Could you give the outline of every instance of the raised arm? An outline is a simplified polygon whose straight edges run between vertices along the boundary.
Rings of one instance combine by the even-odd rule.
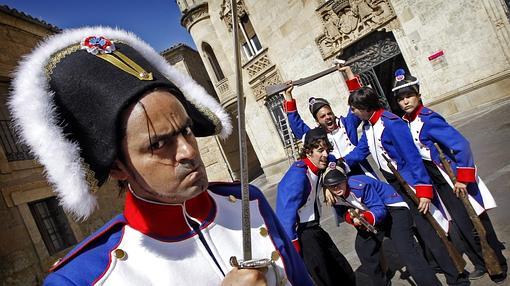
[[[293,99],[292,94],[293,87],[292,82],[286,82],[289,84],[289,88],[285,91],[284,110],[286,112],[289,122],[290,127],[292,131],[296,138],[302,138],[311,128],[305,124],[298,113],[295,99]]]

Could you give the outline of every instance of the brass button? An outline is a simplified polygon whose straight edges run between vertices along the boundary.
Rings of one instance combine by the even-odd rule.
[[[121,260],[125,260],[127,256],[127,254],[124,250],[120,249],[115,249],[114,251],[114,255],[117,259]]]
[[[262,226],[259,230],[261,236],[266,237],[268,235],[268,231],[267,228],[263,227]]]
[[[279,253],[277,251],[273,251],[271,254],[271,257],[272,261],[277,261],[280,257]]]
[[[228,200],[233,203],[234,203],[238,200],[237,199],[235,196],[231,195],[230,194]]]

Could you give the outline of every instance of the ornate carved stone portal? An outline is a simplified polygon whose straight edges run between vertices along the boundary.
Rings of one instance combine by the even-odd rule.
[[[356,57],[363,54],[367,56],[355,62],[351,66],[352,70],[356,73],[360,73],[364,72],[373,67],[387,60],[396,56],[401,53],[397,43],[394,39],[390,38],[386,38],[378,41],[374,43],[365,49],[358,52],[352,55],[352,57]]]
[[[317,11],[323,23],[323,34],[315,39],[324,60],[342,52],[343,49],[368,34],[382,27],[396,17],[395,13],[388,0],[333,0],[320,7]]]
[[[231,1],[229,0],[223,0],[222,5],[221,3],[220,17],[225,23],[228,28],[230,32],[232,28],[232,20]],[[243,1],[241,0],[237,0],[237,9],[238,17],[240,18],[246,14],[247,14],[247,11]]]

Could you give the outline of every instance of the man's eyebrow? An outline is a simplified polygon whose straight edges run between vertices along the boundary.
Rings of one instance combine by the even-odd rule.
[[[174,132],[170,132],[162,134],[155,134],[150,136],[150,142],[157,142],[161,140],[165,140],[170,138],[180,133],[185,129],[192,126],[193,124],[192,120],[189,118],[187,118],[186,123],[180,128],[177,130],[172,131]]]

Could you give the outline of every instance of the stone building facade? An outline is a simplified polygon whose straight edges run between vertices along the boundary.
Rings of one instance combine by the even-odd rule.
[[[47,271],[56,260],[66,254],[75,244],[108,221],[122,210],[123,201],[120,197],[114,182],[109,182],[98,193],[99,209],[85,222],[76,222],[63,212],[42,173],[43,169],[31,156],[25,146],[17,143],[15,134],[10,124],[10,117],[5,105],[13,72],[22,55],[31,51],[42,38],[60,31],[56,27],[5,6],[0,6],[0,201],[0,285],[41,285]]]
[[[394,71],[401,67],[419,78],[424,102],[442,114],[449,115],[470,110],[482,104],[510,98],[510,27],[507,1],[501,0],[422,1],[412,0],[303,0],[299,1],[237,0],[240,40],[242,55],[243,88],[246,99],[246,130],[257,159],[267,178],[277,180],[288,166],[296,139],[289,136],[281,105],[282,95],[267,96],[264,87],[270,84],[302,78],[331,67],[333,58],[351,59],[364,56],[352,65],[355,72],[359,73],[364,84],[372,86],[391,109],[398,113],[391,92]],[[205,64],[220,102],[234,117],[236,112],[234,63],[230,0],[176,0],[182,12],[181,24],[189,31]],[[293,90],[300,113],[306,122],[314,124],[307,107],[308,96],[319,96],[329,99],[338,115],[346,113],[348,92],[341,75],[335,73]],[[227,161],[232,162],[238,158],[227,155]]]

